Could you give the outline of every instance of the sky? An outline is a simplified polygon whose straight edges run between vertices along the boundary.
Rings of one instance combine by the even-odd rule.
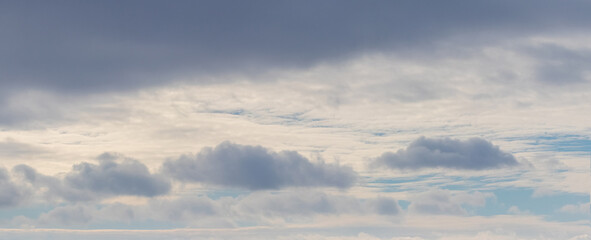
[[[0,2],[0,239],[390,239],[394,240],[455,239],[591,239],[590,197],[591,131],[591,1],[465,1],[351,1],[347,0],[295,1],[152,1],[70,1],[5,0]]]

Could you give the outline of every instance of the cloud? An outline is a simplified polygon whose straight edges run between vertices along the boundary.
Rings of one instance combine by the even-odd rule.
[[[54,209],[46,213],[41,214],[38,220],[38,224],[45,226],[78,226],[88,224],[93,218],[94,213],[94,209],[88,206],[79,204],[72,206],[61,206]]]
[[[577,83],[591,82],[591,73],[588,69],[587,64],[591,59],[591,51],[587,48],[574,48],[565,46],[555,43],[546,43],[535,46],[530,46],[525,48],[525,52],[538,61],[535,68],[535,79],[545,83],[552,84],[553,87],[562,86]]]
[[[557,211],[562,213],[577,214],[587,214],[587,216],[590,212],[591,205],[589,204],[591,203],[581,203],[579,204],[568,204],[563,206],[559,209]]]
[[[72,201],[86,201],[104,197],[123,195],[127,195],[151,197],[166,194],[170,191],[171,187],[169,180],[157,174],[152,174],[144,164],[134,159],[126,158],[116,154],[109,153],[105,153],[99,156],[99,165],[85,162],[74,165],[71,171],[67,173],[63,179],[56,177],[48,176],[38,173],[34,168],[23,164],[15,166],[12,171],[19,174],[28,182],[39,189],[47,189],[45,193],[47,197],[57,197]]]
[[[67,185],[77,189],[85,189],[93,192],[117,195],[127,195],[148,196],[148,197],[165,194],[170,190],[170,183],[163,177],[155,174],[151,174],[146,166],[142,163],[134,159],[124,158],[119,162],[114,160],[121,157],[109,153],[105,153],[99,157],[99,164],[84,163],[78,164],[73,166],[73,170],[64,178]]]
[[[29,189],[25,186],[17,184],[12,180],[8,172],[5,168],[0,168],[0,207],[9,207],[16,206],[20,204],[29,197],[31,193]]]
[[[435,190],[417,195],[411,202],[408,209],[412,212],[422,214],[445,215],[465,215],[469,213],[464,209],[463,205],[478,206],[482,207],[486,205],[486,198],[495,198],[495,195],[491,193],[474,192],[470,193],[462,192],[456,193],[446,190]]]
[[[2,142],[0,142],[0,157],[5,157],[10,158],[17,157],[21,157],[30,155],[34,155],[42,153],[47,151],[40,148],[27,144],[19,142],[11,138],[7,138]]]
[[[178,180],[186,182],[199,182],[227,187],[242,188],[251,190],[278,189],[286,187],[326,187],[347,188],[352,186],[357,178],[357,174],[349,167],[336,164],[313,163],[296,152],[292,151],[273,152],[261,146],[255,146],[241,145],[228,142],[224,142],[213,148],[204,148],[195,156],[184,155],[175,160],[167,160],[162,167],[162,171]]]
[[[480,138],[472,138],[465,141],[447,138],[441,139],[432,139],[424,137],[420,137],[409,144],[406,149],[401,149],[396,152],[385,152],[372,163],[375,166],[384,166],[395,169],[411,169],[413,170],[425,168],[444,168],[474,170],[480,170],[514,166],[519,164],[512,154],[501,151],[499,147],[484,139]]]
[[[136,223],[140,224],[145,223],[162,224],[161,227],[186,227],[191,226],[201,228],[237,227],[247,223],[253,226],[260,226],[282,222],[309,222],[319,218],[341,216],[352,216],[383,217],[390,219],[401,214],[400,207],[395,199],[387,197],[369,198],[358,198],[352,195],[340,194],[332,194],[316,191],[300,191],[280,192],[258,191],[245,196],[225,197],[214,199],[203,196],[175,196],[152,198],[142,203],[125,203],[117,202],[96,204],[92,202],[82,202],[62,204],[40,214],[36,217],[25,217],[16,215],[11,221],[12,225],[39,227],[77,227],[84,226],[89,227]]]
[[[245,3],[232,1],[177,1],[173,4],[164,4],[158,1],[137,1],[122,2],[111,1],[70,3],[37,1],[33,5],[15,1],[4,4],[0,10],[4,22],[0,27],[5,34],[0,49],[1,89],[36,88],[81,92],[129,89],[155,84],[195,72],[225,71],[248,68],[256,69],[262,66],[305,66],[326,60],[342,58],[362,52],[409,48],[428,45],[450,36],[465,34],[473,41],[478,33],[489,33],[488,39],[495,37],[503,39],[509,34],[521,34],[559,26],[563,28],[584,28],[589,20],[590,3],[583,1],[560,3],[549,1],[506,1],[484,2],[464,1],[420,3],[412,2],[304,1],[280,1],[271,3],[259,1]]]
[[[246,213],[250,213],[254,216],[261,215],[272,217],[295,216],[303,216],[326,215],[352,213],[354,214],[371,213],[371,211],[365,211],[364,207],[358,199],[349,196],[341,195],[330,195],[322,192],[312,191],[296,191],[277,194],[266,192],[256,192],[246,197],[240,201],[239,208]]]

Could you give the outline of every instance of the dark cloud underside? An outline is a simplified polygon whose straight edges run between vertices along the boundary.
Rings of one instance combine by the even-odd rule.
[[[414,47],[427,45],[452,35],[462,34],[473,39],[481,32],[502,38],[507,33],[515,34],[557,27],[562,29],[586,27],[591,18],[591,2],[585,1],[376,1],[175,1],[171,2],[155,1],[3,1],[0,5],[0,70],[0,85],[2,89],[27,88],[52,89],[69,93],[129,89],[161,83],[174,78],[199,73],[236,71],[248,69],[257,71],[274,67],[294,67],[309,66],[317,62],[346,57],[361,52],[394,49],[422,49]]]
[[[214,148],[205,148],[195,156],[183,156],[178,159],[166,161],[162,168],[163,172],[181,181],[198,182],[229,187],[243,188],[252,190],[273,189],[278,189],[286,187],[327,187],[348,188],[356,181],[357,175],[351,168],[333,164],[313,163],[294,151],[272,152],[261,146],[250,146],[234,144],[229,142],[224,142]]]
[[[479,138],[472,138],[464,141],[447,138],[441,139],[433,139],[421,137],[414,141],[405,149],[398,150],[397,152],[386,152],[375,160],[374,164],[396,169],[446,168],[457,169],[478,170],[491,169],[518,165],[518,163],[512,154],[501,151],[499,147],[486,140]]]
[[[90,163],[83,163],[74,165],[73,171],[68,174],[65,179],[65,183],[73,188],[87,190],[93,192],[117,195],[155,196],[165,194],[169,191],[171,186],[167,179],[157,175],[151,174],[146,166],[138,161],[130,159],[126,159],[121,162],[117,162],[110,159],[103,159],[98,165]]]
[[[106,153],[99,158],[99,165],[85,162],[74,165],[71,171],[66,174],[64,178],[49,176],[39,173],[33,168],[25,164],[18,165],[13,168],[13,172],[22,177],[22,179],[34,186],[37,190],[44,191],[47,197],[64,199],[70,201],[85,201],[114,196],[129,195],[151,197],[167,194],[171,188],[170,181],[162,176],[150,173],[147,167],[142,163],[136,160],[121,157],[117,155]]]

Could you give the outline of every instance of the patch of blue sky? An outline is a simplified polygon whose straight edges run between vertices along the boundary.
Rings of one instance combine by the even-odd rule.
[[[398,203],[401,208],[401,209],[406,210],[407,210],[411,202],[406,200],[398,200]]]
[[[395,184],[411,182],[419,181],[437,176],[439,174],[433,173],[431,174],[427,174],[408,177],[403,177],[383,178],[379,178],[373,179],[369,177],[367,177],[367,183],[370,184],[387,184],[385,185],[391,184]]]
[[[511,141],[524,141],[533,148],[528,148],[527,151],[540,151],[563,152],[580,152],[584,154],[588,154],[591,150],[591,140],[589,136],[582,135],[566,134],[548,134],[544,135],[517,137],[504,138],[504,140]]]
[[[442,174],[436,173],[427,174],[410,177],[388,178],[371,179],[366,181],[366,187],[379,189],[380,192],[396,192],[420,190],[420,188],[428,189],[437,188],[444,188],[444,186],[453,185],[452,183],[461,181],[464,178],[457,176],[446,176]],[[459,190],[469,190],[474,188],[474,184],[466,184],[464,187],[458,184]]]
[[[278,118],[283,119],[289,122],[301,122],[305,120],[307,120],[302,116],[306,113],[302,112],[298,112],[290,114],[282,115],[277,116]]]
[[[587,153],[591,152],[591,140],[587,139],[568,139],[564,140],[560,140],[554,141],[548,144],[544,144],[545,146],[544,148],[550,151],[565,152],[582,152]]]
[[[477,176],[469,177],[465,178],[461,177],[456,177],[450,178],[455,181],[441,183],[438,187],[442,189],[453,190],[461,190],[465,191],[472,190],[490,190],[502,188],[495,184],[497,183],[510,182],[518,180],[521,174],[517,174],[514,176],[509,176],[501,178],[497,177]]]
[[[546,219],[554,221],[565,222],[575,221],[584,220],[589,220],[591,217],[591,215],[587,213],[570,213],[560,212],[556,211],[553,215],[547,216],[547,218]]]
[[[235,115],[238,116],[247,114],[248,112],[243,109],[234,109],[230,110],[216,110],[206,111],[210,113],[223,114]]]
[[[449,176],[439,173],[433,173],[410,177],[389,178],[369,179],[371,178],[366,179],[367,187],[374,188],[378,188],[383,192],[397,192],[407,190],[412,190],[419,185],[411,183],[417,183],[424,182],[421,186],[429,188],[437,188],[449,190],[462,190],[460,191],[488,190],[497,189],[501,187],[495,185],[495,183],[509,182],[517,180],[521,174],[502,178],[482,176],[463,177],[459,176]]]

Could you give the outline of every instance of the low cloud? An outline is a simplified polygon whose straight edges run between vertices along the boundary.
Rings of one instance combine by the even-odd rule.
[[[98,157],[99,165],[85,162],[73,166],[72,171],[66,174],[63,179],[57,177],[47,176],[39,173],[33,168],[27,165],[22,164],[14,167],[13,171],[21,176],[25,180],[37,188],[42,189],[48,189],[45,193],[47,197],[56,197],[72,201],[85,201],[103,197],[123,195],[127,195],[151,197],[168,193],[171,187],[169,180],[157,174],[152,174],[144,164],[134,159],[126,158],[116,154],[106,153]]]
[[[14,182],[8,172],[5,168],[0,168],[0,207],[7,207],[19,205],[24,200],[28,198],[31,193],[29,189],[25,186],[20,185]]]
[[[489,193],[476,192],[470,193],[462,192],[456,193],[446,190],[435,190],[421,194],[412,199],[412,203],[408,206],[411,212],[422,214],[443,215],[466,215],[468,212],[464,209],[463,205],[475,206],[482,207],[486,205],[486,198],[495,198],[495,194]]]
[[[65,177],[65,183],[77,189],[83,189],[95,192],[116,195],[127,195],[148,196],[148,197],[165,194],[170,190],[170,183],[161,176],[150,173],[147,167],[142,163],[134,159],[124,158],[119,162],[115,160],[121,157],[107,153],[99,156],[99,164],[85,163],[74,165],[73,170]]]
[[[183,155],[179,159],[166,161],[161,168],[163,172],[178,180],[186,182],[198,182],[227,187],[242,188],[251,190],[278,189],[286,187],[325,187],[348,188],[352,186],[357,178],[357,174],[349,167],[336,164],[313,163],[295,151],[272,152],[262,146],[250,146],[224,142],[213,148],[204,148],[195,156]]]
[[[518,163],[513,155],[502,151],[499,147],[484,139],[480,138],[472,138],[465,141],[447,138],[441,139],[432,139],[424,137],[420,137],[414,141],[405,149],[401,149],[396,152],[386,152],[376,159],[373,163],[374,166],[384,166],[395,169],[409,169],[413,170],[425,168],[444,168],[474,170],[481,170],[498,168],[518,165]]]
[[[106,224],[123,224],[133,222],[148,222],[157,223],[168,226],[184,227],[188,226],[201,227],[235,227],[247,222],[254,225],[282,222],[314,221],[315,217],[346,215],[351,216],[384,216],[391,217],[400,215],[402,212],[396,200],[388,197],[368,198],[364,199],[344,194],[331,194],[315,191],[300,191],[280,192],[258,191],[245,196],[225,197],[214,199],[203,196],[194,196],[153,198],[142,204],[126,204],[117,202],[113,203],[99,204],[87,202],[72,203],[59,206],[40,214],[37,218],[23,217],[16,217],[11,221],[13,225],[24,225],[34,227],[104,226]]]

